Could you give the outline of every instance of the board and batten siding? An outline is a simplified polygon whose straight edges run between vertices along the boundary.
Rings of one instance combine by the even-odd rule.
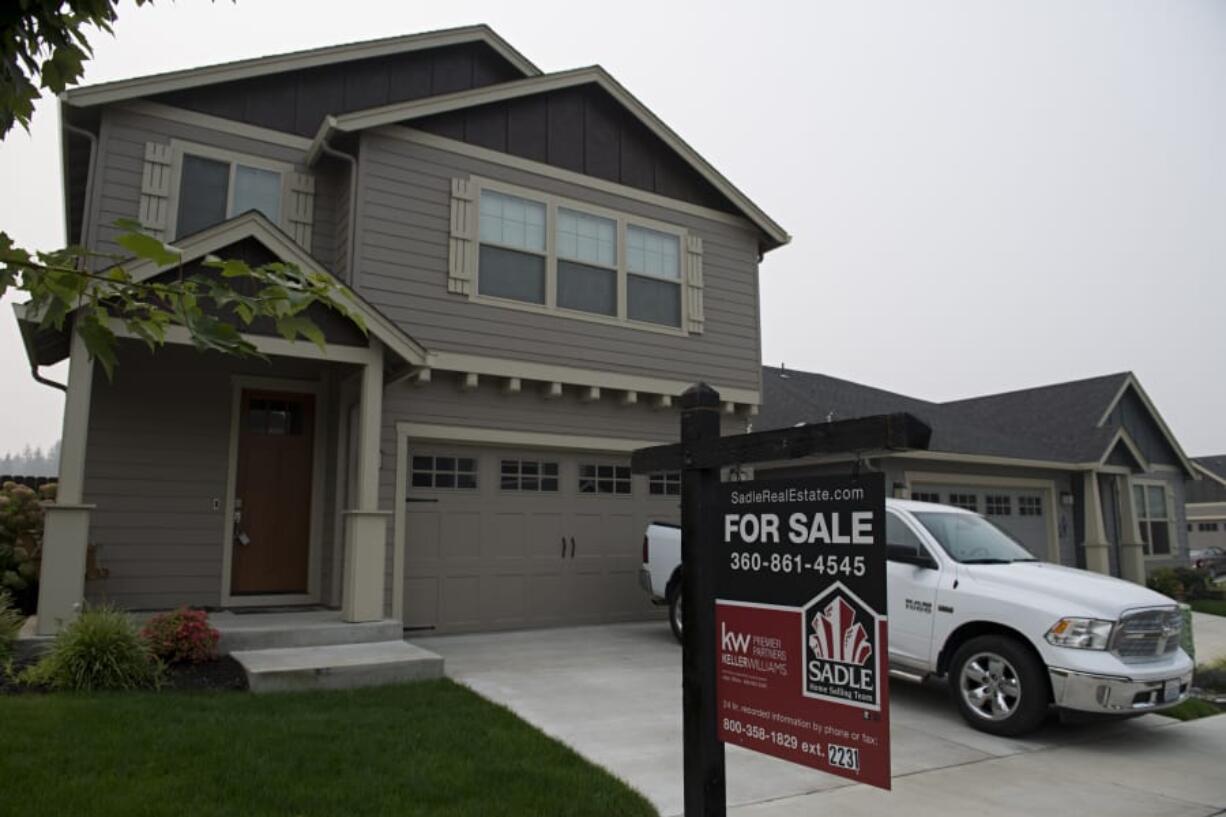
[[[168,144],[175,139],[294,165],[299,172],[309,172],[302,164],[303,150],[221,131],[117,108],[107,108],[103,114],[99,134],[99,151],[91,214],[89,245],[98,252],[128,255],[114,241],[123,231],[114,225],[118,219],[138,220],[146,143]],[[332,217],[331,208],[321,206],[317,195],[311,249],[328,249],[318,242],[322,234],[334,235],[334,227],[320,217]]]
[[[740,227],[445,150],[370,132],[362,134],[360,154],[356,286],[363,296],[430,349],[687,381],[703,380],[716,386],[761,390],[757,237],[750,226]],[[483,177],[625,213],[677,225],[702,238],[705,324],[703,333],[681,336],[589,321],[559,313],[544,314],[476,302],[447,289],[451,186],[453,178]]]
[[[84,502],[95,505],[90,518],[90,542],[97,546],[97,564],[110,572],[107,578],[87,582],[87,598],[94,602],[106,600],[130,609],[162,609],[184,604],[214,606],[220,604],[231,413],[231,374],[314,380],[320,377],[319,363],[278,358],[275,364],[200,354],[187,347],[167,346],[153,355],[135,341],[121,341],[120,358],[113,383],[100,375],[94,378],[85,466]],[[327,492],[320,540],[325,566],[331,549],[334,524]],[[335,474],[335,437],[327,435],[324,474]],[[330,416],[320,412],[316,422],[329,422]],[[321,589],[328,588],[326,565]]]

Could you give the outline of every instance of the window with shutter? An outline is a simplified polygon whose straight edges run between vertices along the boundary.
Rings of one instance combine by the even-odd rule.
[[[170,205],[169,201],[172,177],[173,155],[172,145],[149,142],[146,146],[142,174],[141,196],[139,202],[139,221],[144,231],[159,239],[165,239]]]

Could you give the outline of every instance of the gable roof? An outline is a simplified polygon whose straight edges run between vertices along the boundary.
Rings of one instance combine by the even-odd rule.
[[[1125,429],[1101,425],[1127,385],[1137,382],[1129,372],[943,403],[926,401],[819,374],[763,366],[763,405],[754,427],[765,429],[899,411],[911,412],[933,428],[929,451],[952,455],[983,456],[1055,466],[1088,468],[1102,465],[1119,445],[1143,467],[1149,464]],[[1156,419],[1167,433],[1151,404],[1147,403]],[[1176,441],[1170,439],[1173,449],[1181,454]]]
[[[403,102],[325,118],[307,154],[307,165],[314,164],[331,135],[338,132],[352,132],[398,124],[442,113],[590,84],[600,87],[675,152],[694,170],[724,196],[777,247],[790,242],[788,233],[599,65],[543,75],[458,92]]]
[[[281,261],[295,265],[307,272],[335,277],[290,237],[257,211],[249,211],[229,220],[177,240],[172,247],[180,252],[180,262],[162,266],[146,259],[127,265],[125,269],[135,282],[143,282],[190,262],[202,259],[247,239],[255,240]],[[361,317],[369,334],[382,342],[386,348],[410,364],[421,365],[426,362],[426,348],[400,329],[381,312],[338,279],[337,285],[348,300],[346,307]],[[36,330],[36,317],[27,314],[23,304],[16,304],[15,309],[21,325],[28,356],[33,366],[48,365],[68,356],[68,344],[56,339],[65,332]]]
[[[266,75],[464,43],[483,42],[503,57],[526,77],[541,75],[541,70],[486,25],[475,25],[319,48],[225,63],[73,88],[60,95],[64,102],[76,107],[88,107],[155,95],[167,92]]]
[[[1226,455],[1218,455],[1216,456],[1206,456],[1193,458],[1193,464],[1200,472],[1226,487]]]

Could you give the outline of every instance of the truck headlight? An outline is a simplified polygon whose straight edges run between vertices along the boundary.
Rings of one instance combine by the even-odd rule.
[[[1045,638],[1051,645],[1081,649],[1102,650],[1107,649],[1115,622],[1089,618],[1067,617],[1061,619],[1046,632]]]

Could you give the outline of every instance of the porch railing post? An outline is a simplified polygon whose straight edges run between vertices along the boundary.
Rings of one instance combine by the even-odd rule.
[[[714,599],[715,593],[715,566],[712,552],[718,534],[711,509],[720,480],[720,469],[694,467],[691,451],[720,438],[720,394],[702,382],[688,389],[680,398],[682,459],[682,516],[683,720],[684,809],[686,817],[723,817],[726,813],[725,762],[723,746],[717,735]]]

